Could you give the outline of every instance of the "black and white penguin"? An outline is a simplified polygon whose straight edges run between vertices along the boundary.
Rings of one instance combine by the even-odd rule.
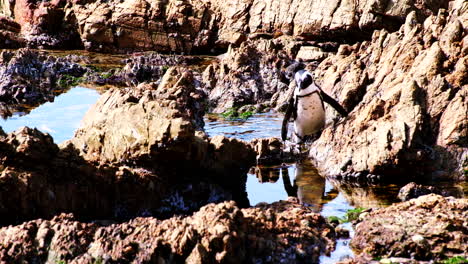
[[[339,103],[329,96],[314,82],[312,74],[308,71],[304,70],[300,70],[295,73],[294,78],[296,85],[294,92],[290,97],[289,102],[283,121],[281,135],[283,140],[286,140],[288,131],[288,123],[291,117],[293,117],[294,123],[294,142],[301,143],[305,141],[308,137],[313,136],[320,132],[325,125],[325,119],[326,121],[324,102],[329,104],[343,116],[347,116],[347,112]]]

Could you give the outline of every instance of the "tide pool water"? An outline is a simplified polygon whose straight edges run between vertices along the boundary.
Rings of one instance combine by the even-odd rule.
[[[82,87],[74,87],[67,92],[57,96],[53,102],[47,102],[32,110],[29,114],[19,113],[15,113],[12,117],[5,119],[0,119],[0,126],[7,133],[14,131],[24,126],[37,129],[43,132],[48,133],[53,137],[54,142],[58,144],[73,137],[74,133],[79,126],[82,119],[89,108],[96,102],[100,95],[96,90]]]

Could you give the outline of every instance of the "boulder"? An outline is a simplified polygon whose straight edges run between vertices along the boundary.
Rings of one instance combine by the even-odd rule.
[[[79,222],[70,214],[62,214],[50,220],[35,220],[16,226],[0,228],[0,261],[7,262],[24,261],[86,263],[101,261],[121,263],[125,262],[144,263],[161,262],[212,263],[242,263],[247,261],[301,263],[317,263],[319,256],[330,252],[334,247],[334,232],[332,227],[326,223],[325,219],[293,201],[283,202],[240,210],[233,202],[206,205],[190,217],[175,217],[162,221],[151,217],[137,218],[123,223],[104,226],[94,223]]]
[[[352,175],[359,174],[380,175],[384,180],[402,173],[416,179],[424,175],[436,178],[443,170],[456,179],[464,179],[463,164],[467,160],[468,150],[468,123],[467,84],[468,76],[462,65],[466,59],[462,29],[468,27],[466,5],[463,1],[453,1],[449,11],[440,10],[439,14],[428,17],[424,23],[418,23],[414,12],[408,15],[406,22],[399,31],[391,33],[386,30],[380,30],[373,33],[372,40],[341,48],[337,54],[329,57],[320,64],[315,74],[322,89],[339,100],[350,113],[348,117],[337,122],[338,115],[327,106],[328,126],[323,132],[320,138],[312,144],[310,155],[324,175]]]
[[[205,95],[200,89],[196,87],[197,83],[191,71],[181,67],[173,67],[166,72],[160,83],[144,83],[135,88],[113,89],[106,92],[92,108],[88,111],[74,137],[71,141],[81,152],[86,159],[93,162],[123,164],[136,164],[177,174],[179,170],[186,172],[195,173],[189,168],[209,168],[215,171],[226,166],[237,171],[248,170],[250,165],[242,165],[244,161],[248,164],[253,163],[255,156],[252,149],[245,142],[219,137],[208,139],[202,130],[204,125],[203,117],[205,109]],[[236,156],[236,160],[229,158]]]
[[[438,261],[465,254],[468,250],[468,232],[467,228],[468,210],[468,199],[447,198],[434,194],[430,194],[412,200],[370,212],[355,228],[355,235],[352,239],[351,246],[357,250],[372,257],[397,257],[412,258],[418,260],[433,260]]]

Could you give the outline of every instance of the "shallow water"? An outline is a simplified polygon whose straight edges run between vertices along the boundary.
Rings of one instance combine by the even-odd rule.
[[[288,196],[295,196],[304,204],[326,217],[333,216],[344,217],[348,211],[364,204],[375,207],[387,206],[392,203],[395,199],[398,188],[389,188],[392,186],[361,187],[360,192],[355,192],[353,188],[347,188],[327,180],[318,174],[317,170],[307,160],[302,162],[270,167],[254,167],[248,176],[246,186],[249,200],[251,205],[263,202],[270,203],[281,200],[286,200]],[[209,136],[222,135],[248,141],[255,138],[280,137],[282,119],[281,115],[269,113],[255,115],[245,121],[227,121],[213,117],[205,119],[205,130]],[[324,264],[335,263],[344,258],[353,256],[353,252],[349,246],[350,239],[337,239],[336,250],[329,256],[322,256],[319,262]],[[346,223],[342,226],[350,231],[350,236],[354,234],[350,223]]]
[[[219,135],[223,135],[227,137],[233,137],[247,141],[257,138],[276,137],[280,137],[282,121],[282,117],[279,115],[271,113],[263,113],[261,114],[256,114],[246,120],[224,120],[214,115],[208,116],[205,120],[205,130],[210,136]]]
[[[88,109],[96,102],[100,95],[96,90],[82,87],[74,87],[67,92],[55,97],[54,101],[45,103],[34,109],[29,114],[22,112],[15,113],[10,117],[6,119],[0,119],[0,126],[7,133],[14,131],[21,127],[26,126],[37,129],[43,132],[48,133],[53,137],[54,142],[58,144],[73,137],[74,131],[78,128],[81,121]]]

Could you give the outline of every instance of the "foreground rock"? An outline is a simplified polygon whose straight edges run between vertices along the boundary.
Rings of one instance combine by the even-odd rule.
[[[3,116],[9,116],[13,112],[25,104],[34,105],[48,101],[52,101],[55,96],[66,88],[66,81],[75,78],[82,76],[87,70],[75,63],[70,62],[65,58],[60,58],[52,56],[48,56],[29,49],[21,49],[15,52],[3,51],[0,55],[0,114]]]
[[[164,196],[164,189],[169,187],[168,182],[147,170],[137,168],[101,166],[97,167],[85,161],[71,145],[60,149],[49,135],[34,129],[24,128],[7,135],[0,130],[0,197],[0,225],[11,224],[40,217],[49,218],[61,212],[72,212],[81,219],[98,219],[102,218],[125,219],[132,216],[146,214],[157,214],[156,210],[162,203]]]
[[[372,258],[379,257],[399,257],[414,258],[418,260],[442,260],[468,252],[468,199],[445,198],[436,194],[431,194],[399,204],[393,205],[387,208],[374,211],[368,214],[355,228],[356,232],[351,244],[355,249]]]
[[[47,262],[88,263],[100,261],[120,263],[152,263],[157,262],[170,263],[174,262],[199,263],[242,263],[246,262],[291,263],[317,263],[319,255],[328,253],[334,248],[334,231],[320,215],[311,212],[308,208],[300,206],[295,202],[282,202],[245,209],[239,209],[232,201],[218,204],[210,204],[202,208],[192,216],[184,218],[177,217],[161,221],[154,218],[137,218],[125,223],[102,226],[92,223],[77,222],[72,215],[62,214],[49,221],[37,220],[13,227],[0,228],[0,262],[15,263],[21,261],[43,263]]]
[[[452,1],[450,11],[440,10],[438,15],[428,17],[423,24],[418,23],[414,12],[410,14],[398,32],[390,33],[385,30],[375,31],[371,41],[367,41],[350,46],[342,45],[337,54],[324,60],[315,72],[323,89],[337,98],[351,113],[349,117],[325,129],[319,139],[313,143],[310,154],[324,175],[350,175],[357,178],[369,175],[377,175],[387,179],[396,174],[404,174],[412,178],[428,175],[434,178],[446,176],[461,179],[467,178],[462,167],[467,165],[468,155],[468,105],[467,101],[468,79],[467,63],[468,55],[466,47],[467,40],[468,15],[466,1]],[[338,115],[329,110],[331,120]]]

